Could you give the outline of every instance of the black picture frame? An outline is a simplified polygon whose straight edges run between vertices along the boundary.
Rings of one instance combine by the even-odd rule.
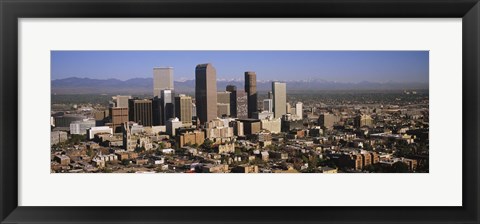
[[[0,28],[1,44],[0,65],[1,69],[0,82],[0,215],[1,223],[473,223],[479,223],[479,169],[480,159],[478,151],[479,133],[479,114],[480,34],[480,5],[477,0],[286,0],[154,0],[137,1],[133,0],[105,1],[79,0],[0,0],[1,23]],[[315,17],[364,18],[462,18],[463,45],[462,84],[463,136],[462,140],[463,162],[462,169],[463,189],[463,206],[459,207],[30,207],[18,206],[18,110],[18,18],[75,18],[77,17],[93,18],[174,17],[206,17],[219,18],[238,17],[261,18],[292,18],[296,17],[311,18]]]

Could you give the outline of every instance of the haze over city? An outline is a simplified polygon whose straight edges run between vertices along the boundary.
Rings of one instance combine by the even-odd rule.
[[[265,80],[279,80],[283,81],[319,79],[333,82],[356,83],[365,81],[370,82],[428,83],[429,65],[429,51],[424,51],[51,51],[51,80],[63,79],[72,77],[98,79],[113,79],[126,80],[134,78],[151,78],[151,68],[158,67],[170,66],[175,68],[175,81],[194,80],[194,66],[200,62],[214,63],[218,71],[217,80],[240,80],[244,71],[255,70],[259,76],[258,81]]]

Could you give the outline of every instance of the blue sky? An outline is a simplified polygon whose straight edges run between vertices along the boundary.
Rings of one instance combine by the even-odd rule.
[[[258,80],[296,80],[319,79],[342,82],[359,82],[363,81],[382,82],[392,81],[397,82],[417,82],[428,83],[429,67],[429,51],[423,51],[51,51],[51,80],[73,77],[104,79],[114,78],[122,80],[151,77],[153,67],[174,66],[174,80],[194,79],[195,65],[202,63],[211,63],[217,69],[217,79],[243,79],[244,71],[256,71]]]

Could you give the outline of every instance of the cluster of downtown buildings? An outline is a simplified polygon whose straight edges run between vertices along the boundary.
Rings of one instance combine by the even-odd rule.
[[[258,100],[256,73],[249,71],[244,73],[245,80],[244,91],[233,85],[227,85],[224,91],[218,91],[216,71],[212,64],[198,64],[195,69],[195,97],[175,92],[172,67],[153,68],[153,98],[138,98],[122,95],[113,96],[108,109],[88,108],[75,108],[78,113],[57,112],[52,114],[51,153],[51,172],[163,172],[252,173],[317,172],[321,173],[382,171],[389,172],[399,165],[409,172],[415,172],[420,163],[425,163],[425,158],[409,158],[396,156],[391,150],[376,150],[374,146],[412,145],[416,140],[428,144],[428,106],[402,109],[408,116],[399,116],[396,122],[409,123],[402,131],[386,132],[384,128],[378,131],[377,123],[384,124],[378,119],[391,113],[397,119],[398,108],[385,108],[384,113],[379,113],[381,108],[338,111],[334,109],[322,110],[318,117],[314,108],[304,108],[303,102],[288,103],[286,82],[272,82],[266,99]],[[413,135],[406,131],[417,131]]]

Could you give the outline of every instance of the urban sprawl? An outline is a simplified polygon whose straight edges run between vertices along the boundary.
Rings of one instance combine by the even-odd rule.
[[[255,72],[245,72],[244,88],[228,84],[224,90],[217,90],[216,71],[212,64],[198,64],[195,69],[195,93],[190,95],[175,92],[172,67],[153,68],[153,96],[137,97],[126,95],[114,95],[104,103],[61,104],[52,102],[51,125],[51,173],[373,173],[428,172],[429,147],[428,134],[428,91],[408,90],[392,93],[367,93],[357,94],[348,92],[328,95],[303,94],[287,94],[287,83],[275,81],[271,83],[271,90],[261,95],[257,91],[257,76]]]

